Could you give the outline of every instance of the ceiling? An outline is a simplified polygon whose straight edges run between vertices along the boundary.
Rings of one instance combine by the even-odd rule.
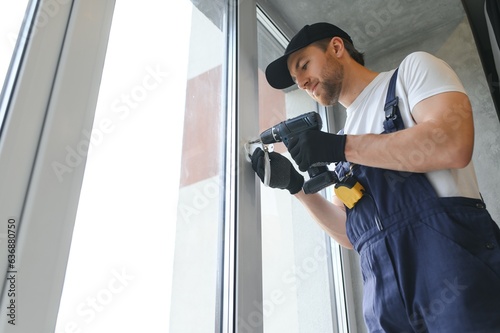
[[[340,27],[350,34],[357,49],[365,53],[365,57],[381,57],[386,53],[424,40],[434,32],[446,29],[454,29],[463,19],[465,15],[461,0],[310,0],[257,0],[260,6],[290,38],[305,25],[322,21],[332,23]]]

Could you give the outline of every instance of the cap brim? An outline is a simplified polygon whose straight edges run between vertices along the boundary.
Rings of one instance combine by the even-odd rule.
[[[278,89],[284,89],[290,87],[296,83],[293,81],[289,72],[287,62],[289,54],[285,54],[268,65],[265,72],[266,78],[268,82],[273,88]]]

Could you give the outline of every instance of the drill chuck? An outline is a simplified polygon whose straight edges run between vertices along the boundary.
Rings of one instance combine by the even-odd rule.
[[[277,125],[272,127],[268,129],[261,133],[260,138],[262,143],[265,144],[271,144],[276,142],[280,142],[282,141],[281,138],[275,129],[279,124]]]
[[[317,112],[312,111],[287,120],[286,120],[268,129],[261,133],[260,137],[263,144],[269,144],[283,141],[286,145],[289,137],[305,131],[312,130],[321,130],[322,126],[322,122],[321,118]]]

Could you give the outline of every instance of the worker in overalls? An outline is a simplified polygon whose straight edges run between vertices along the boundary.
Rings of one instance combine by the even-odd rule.
[[[363,312],[369,332],[428,332],[451,333],[474,332],[500,332],[500,230],[489,214],[480,195],[472,161],[474,131],[471,107],[468,97],[458,77],[446,63],[427,53],[418,52],[408,55],[395,70],[377,73],[364,67],[363,55],[356,50],[349,35],[338,27],[327,23],[317,23],[303,28],[290,42],[283,56],[271,63],[266,70],[266,77],[272,88],[283,89],[296,84],[322,105],[333,105],[338,102],[346,108],[347,118],[343,132],[335,134],[309,130],[289,139],[288,150],[302,172],[317,162],[335,163],[339,181],[335,187],[343,188],[347,196],[334,197],[331,203],[318,194],[305,194],[302,189],[304,179],[286,158],[276,153],[270,153],[271,173],[270,187],[289,190],[305,207],[330,236],[345,247],[354,249],[359,253],[364,285]],[[260,178],[264,179],[264,152],[258,148],[252,156],[252,166]]]

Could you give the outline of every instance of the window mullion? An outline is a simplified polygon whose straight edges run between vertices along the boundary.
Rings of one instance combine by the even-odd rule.
[[[243,144],[258,133],[258,95],[257,62],[257,33],[256,4],[254,0],[246,1],[232,0],[229,6],[229,53],[231,58],[228,62],[230,66],[228,74],[229,103],[228,132],[231,136],[228,141],[229,148],[226,167],[228,177],[226,189],[229,206],[226,211],[226,229],[234,248],[226,252],[226,261],[233,266],[233,271],[226,272],[226,276],[232,280],[234,290],[228,294],[229,302],[233,307],[230,311],[233,315],[225,321],[226,325],[224,332],[263,332],[262,287],[262,250],[260,220],[260,190],[250,163],[247,161]],[[234,260],[228,260],[234,253]]]

